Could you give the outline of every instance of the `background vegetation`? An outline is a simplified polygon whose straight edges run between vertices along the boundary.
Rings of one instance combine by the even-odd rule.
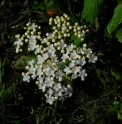
[[[111,123],[121,124],[122,118],[122,22],[122,0],[55,0],[52,1],[48,0],[1,0],[0,5],[0,116],[1,124],[82,124],[113,124]],[[48,20],[50,16],[58,15],[62,12],[67,13],[71,18],[73,22],[78,22],[81,24],[86,24],[90,29],[89,35],[87,37],[85,42],[89,44],[94,50],[97,54],[99,59],[98,59],[97,63],[91,65],[87,65],[86,69],[88,73],[88,76],[85,81],[81,82],[79,78],[73,81],[73,96],[62,103],[63,102],[57,101],[54,105],[50,105],[46,104],[45,99],[41,91],[39,91],[36,85],[32,82],[28,84],[22,82],[21,75],[21,71],[23,70],[24,66],[23,67],[24,58],[22,58],[23,54],[16,54],[13,44],[15,40],[15,35],[23,32],[23,28],[29,20],[33,20],[41,26],[44,31],[44,35],[47,30]],[[54,13],[50,14],[49,10]]]

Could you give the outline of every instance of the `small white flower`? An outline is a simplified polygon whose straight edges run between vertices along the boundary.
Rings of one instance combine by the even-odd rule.
[[[78,36],[80,39],[83,35],[82,34],[78,34]]]
[[[55,50],[55,46],[54,48],[53,44],[49,44],[46,49],[47,49],[47,50],[49,53]]]
[[[53,20],[52,16],[49,20],[49,22],[52,22]]]
[[[79,76],[76,74],[72,74],[71,78],[74,79],[75,79]]]
[[[63,77],[59,77],[58,80],[60,83],[63,79]]]
[[[54,74],[54,70],[52,69],[47,65],[44,67],[45,73],[46,76],[50,76]]]
[[[23,82],[24,81],[30,82],[30,76],[28,74],[22,73],[23,78]]]
[[[16,53],[19,53],[19,48],[16,48]]]
[[[69,64],[70,69],[71,68],[75,67],[75,62],[73,61],[72,60]]]
[[[31,23],[29,21],[26,25],[26,26],[30,26]]]
[[[84,69],[81,71],[80,72],[78,76],[81,77],[81,80],[84,81],[86,76],[87,76],[86,70]]]
[[[36,50],[36,41],[34,40],[35,41],[31,41],[28,43],[28,47],[32,52],[35,48]]]
[[[45,71],[49,71],[50,70],[50,66],[48,65],[44,65],[43,68]]]
[[[30,60],[29,62],[28,60],[28,65],[32,65],[36,62],[34,60]]]
[[[50,33],[49,36],[52,40],[55,36],[53,33]]]
[[[59,70],[55,73],[56,75],[56,79],[58,79],[62,77],[63,77],[64,74],[63,73],[61,70]]]
[[[20,38],[20,34],[16,35],[15,34],[15,38]]]
[[[83,44],[83,48],[84,46],[86,49],[87,44]]]
[[[55,92],[51,89],[50,89],[48,90],[47,91],[47,92],[49,95],[50,96]]]
[[[48,53],[44,53],[42,57],[43,57],[43,60],[46,60],[48,57]]]
[[[50,56],[52,61],[56,63],[58,63],[58,59],[55,53],[54,55],[52,52],[51,56]]]
[[[81,30],[81,27],[79,26],[78,25],[77,30]]]
[[[68,67],[67,66],[63,69],[66,74],[66,75],[72,73],[72,70]]]
[[[71,87],[67,87],[67,90],[65,94],[67,97],[71,97],[73,93],[72,94],[73,91]]]
[[[78,54],[76,52],[72,52],[70,56],[71,59],[77,59],[78,58]]]
[[[69,51],[73,51],[74,46],[75,45],[71,44],[69,46],[68,44],[67,50]]]
[[[56,83],[56,85],[55,83],[53,88],[55,91],[59,91],[61,88],[61,84],[60,83]]]
[[[47,43],[48,41],[48,39],[47,38],[43,38],[42,42],[43,40],[43,43]]]
[[[47,87],[52,87],[54,83],[54,81],[52,81],[50,77],[47,77],[44,82],[45,83]]]
[[[92,51],[89,47],[87,50],[86,48],[85,54],[92,54]]]
[[[35,45],[35,52],[36,54],[40,53],[41,49],[38,44],[36,47]]]
[[[41,89],[44,93],[46,89],[46,84],[42,83],[44,84],[38,83],[40,84],[37,84],[40,90]]]
[[[72,72],[75,74],[76,74],[81,71],[82,67],[78,66],[76,66],[72,68]]]
[[[21,45],[22,44],[22,40],[18,38],[17,41],[14,42],[14,45]]]
[[[69,56],[67,52],[66,54],[62,54],[64,55],[60,58],[63,59],[64,59],[64,60],[69,58]]]
[[[61,97],[62,95],[62,90],[58,90],[60,91],[55,91],[54,93],[55,97]]]
[[[36,36],[34,35],[30,35],[29,37],[29,41],[32,42],[36,41]]]
[[[36,74],[36,70],[38,70],[32,66],[33,67],[31,67],[28,69],[29,73],[35,75]]]
[[[38,68],[37,72],[37,76],[40,77],[44,74],[42,70],[42,68]]]
[[[63,41],[60,42],[60,46],[63,50],[63,48],[67,47],[67,44],[63,43],[65,42]]]
[[[61,95],[59,99],[60,100],[63,102],[63,101],[67,99],[67,95],[65,93]]]
[[[35,23],[32,23],[30,27],[31,29],[35,29],[36,27]]]
[[[81,54],[82,52],[82,50],[79,46],[77,49],[77,53]]]
[[[44,82],[44,78],[42,77],[38,77],[37,79],[39,83],[39,84],[43,84]]]
[[[37,64],[41,64],[45,61],[42,56],[39,55],[37,56],[38,58]]]
[[[87,62],[91,63],[95,63],[97,60],[97,56],[96,56],[92,54],[89,58],[89,61]]]
[[[37,79],[35,78],[37,77],[36,74],[35,74],[31,75],[32,80],[33,79]]]
[[[20,49],[19,48],[20,52],[24,51],[21,49]]]
[[[64,31],[68,28],[65,26],[63,26],[62,29]]]
[[[80,60],[80,65],[83,66],[87,63],[86,62],[84,58],[83,58],[81,59]]]
[[[63,36],[66,37],[67,37],[67,36],[66,32]]]
[[[46,96],[46,102],[50,104],[51,105],[52,105],[55,99],[55,97],[50,96]]]

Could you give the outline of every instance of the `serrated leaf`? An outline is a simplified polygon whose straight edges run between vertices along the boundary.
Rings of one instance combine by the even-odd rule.
[[[107,27],[107,29],[110,35],[115,29],[116,29],[121,22],[122,20],[122,3],[119,3],[115,9],[114,12],[114,14]]]
[[[78,36],[72,35],[71,38],[71,40],[73,40],[75,45],[78,47],[81,43],[82,42],[80,38]]]
[[[101,12],[102,6],[104,2],[104,0],[85,0],[84,3],[84,7],[82,13],[82,19],[86,19],[84,20],[91,22],[89,23],[93,23],[95,19],[99,14]]]
[[[122,29],[119,29],[116,34],[116,38],[118,38],[118,41],[122,43]]]

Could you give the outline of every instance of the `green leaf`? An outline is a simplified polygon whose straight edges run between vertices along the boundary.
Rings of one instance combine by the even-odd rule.
[[[122,73],[119,69],[115,68],[111,68],[111,73],[116,79],[120,81],[121,79],[121,73]]]
[[[114,31],[121,22],[122,18],[122,3],[119,3],[115,9],[114,12],[114,14],[107,27],[107,29],[110,35],[113,31]]]
[[[13,65],[12,64],[12,68],[23,68],[26,64],[26,60],[22,57],[24,56],[21,57],[15,61]]]
[[[70,13],[72,22],[75,23],[76,22],[76,18],[74,12],[72,10],[72,6],[70,1],[68,0],[67,1],[69,12]]]
[[[34,5],[38,5],[40,3],[35,0],[34,3]]]
[[[117,118],[122,121],[122,114],[120,112],[117,114]]]
[[[82,13],[82,19],[86,19],[84,20],[91,22],[89,23],[93,23],[95,19],[99,14],[101,12],[102,6],[104,2],[104,0],[85,0],[84,3],[84,7]]]
[[[122,53],[120,53],[120,57],[122,57]]]
[[[10,26],[14,25],[18,23],[19,23],[19,20],[20,22],[23,18],[23,16],[20,16],[19,18],[14,21],[13,21],[8,25]]]
[[[117,0],[118,3],[122,3],[122,0]]]
[[[122,29],[119,29],[116,34],[116,38],[118,38],[118,41],[122,43]]]
[[[101,70],[96,68],[95,71],[96,75],[102,84],[105,89],[106,89],[105,79],[102,77],[103,70],[102,72]]]
[[[68,80],[72,82],[72,78],[65,74],[64,73],[64,77]]]
[[[72,35],[71,38],[71,40],[73,40],[75,45],[78,47],[81,43],[82,42],[80,38],[78,36]]]
[[[47,3],[46,10],[49,9],[55,8],[59,6],[55,3],[55,2],[51,0],[52,1],[50,1]]]
[[[20,68],[26,67],[24,66],[26,65],[28,60],[37,60],[37,58],[36,57],[22,56],[16,60],[12,65],[12,68],[17,68],[15,69]]]

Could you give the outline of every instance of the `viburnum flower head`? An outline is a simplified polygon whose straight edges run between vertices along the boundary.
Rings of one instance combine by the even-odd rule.
[[[87,59],[89,63],[95,63],[98,59],[93,52],[92,49],[87,47],[87,44],[85,44],[77,46],[77,44],[71,43],[72,40],[70,36],[75,35],[81,39],[82,43],[85,38],[85,35],[88,31],[87,27],[79,25],[80,24],[76,22],[74,25],[73,22],[71,22],[70,18],[66,13],[61,16],[57,16],[54,18],[51,17],[49,20],[49,24],[53,27],[51,31],[46,33],[42,38],[41,33],[41,27],[37,25],[34,23],[28,22],[26,25],[25,29],[25,33],[21,36],[20,34],[16,35],[16,40],[14,44],[16,47],[16,53],[22,52],[28,56],[27,52],[31,52],[30,53],[29,60],[27,60],[26,70],[27,71],[22,73],[22,77],[23,81],[28,82],[29,82],[33,79],[37,81],[35,82],[40,90],[45,93],[46,102],[52,105],[57,99],[64,101],[67,97],[71,97],[73,93],[72,83],[72,79],[73,80],[79,77],[81,78],[81,81],[84,81],[87,75],[87,71],[84,69],[84,65],[87,64]],[[26,51],[25,46],[28,50]],[[25,49],[26,52],[24,52]],[[64,83],[67,82],[66,84]]]

